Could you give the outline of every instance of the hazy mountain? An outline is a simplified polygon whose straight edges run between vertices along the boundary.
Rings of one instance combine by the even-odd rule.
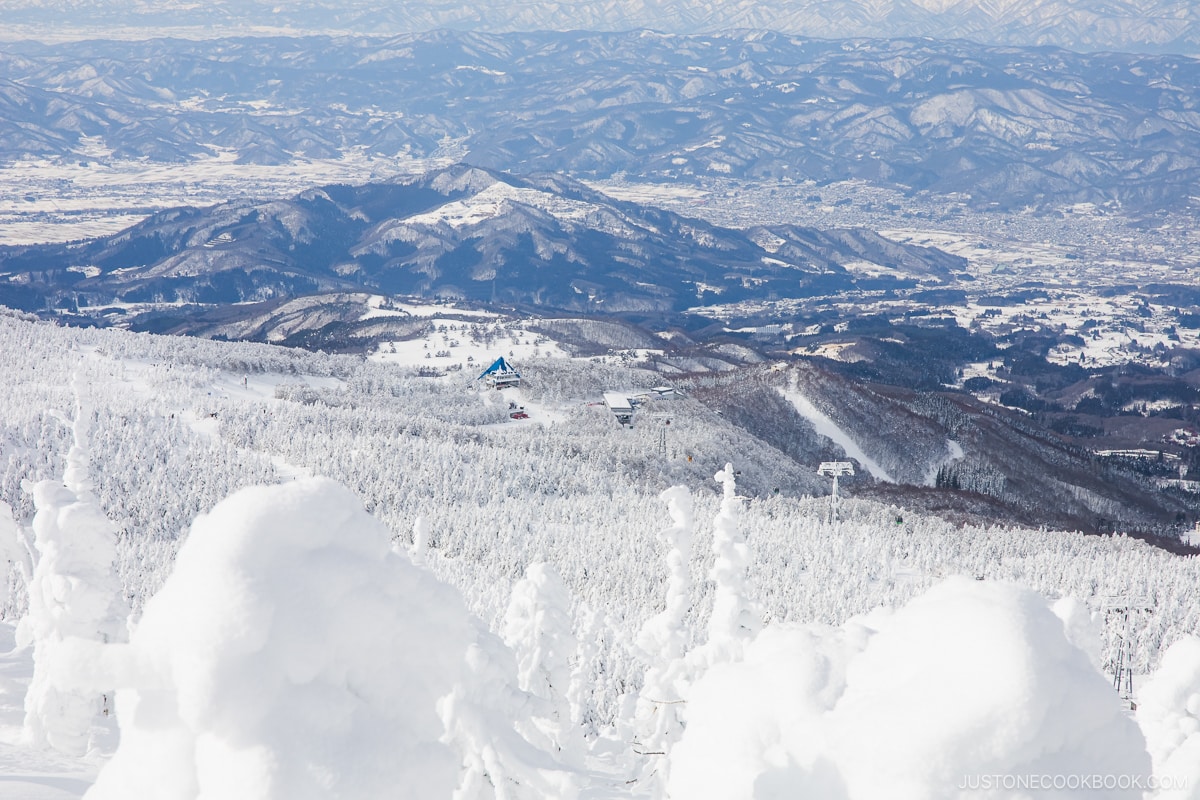
[[[1188,204],[1200,175],[1200,62],[1178,56],[1076,55],[1062,50],[997,48],[920,40],[818,42],[774,34],[742,34],[719,37],[568,33],[493,35],[440,32],[387,39],[280,39],[77,43],[52,47],[23,43],[0,53],[0,160],[42,156],[183,161],[224,148],[246,162],[281,163],[300,158],[329,158],[354,147],[383,155],[431,155],[451,144],[472,163],[517,173],[560,171],[579,176],[633,175],[674,182],[719,174],[752,179],[837,181],[854,176],[919,192],[953,193],[981,207],[1114,201],[1131,210]]]
[[[233,202],[206,209],[183,208],[158,213],[120,234],[74,244],[0,249],[0,269],[9,274],[3,301],[27,307],[66,302],[70,306],[132,301],[228,303],[354,289],[600,313],[681,309],[713,300],[728,302],[751,296],[798,297],[837,292],[856,285],[841,263],[863,260],[925,273],[933,283],[948,279],[965,263],[940,251],[897,244],[865,230],[825,232],[785,225],[733,231],[657,209],[614,200],[561,176],[514,177],[462,165],[415,178],[358,186],[326,186],[280,202]],[[884,277],[880,285],[901,285],[901,279]]]
[[[1023,46],[1051,45],[1079,50],[1117,50],[1195,53],[1200,43],[1200,9],[1184,0],[1134,0],[1103,2],[1078,0],[778,0],[702,3],[697,0],[626,0],[584,4],[555,2],[450,4],[436,0],[390,4],[309,2],[287,4],[218,2],[202,4],[176,3],[89,2],[50,0],[43,2],[4,2],[0,8],[13,30],[48,38],[184,31],[203,36],[251,31],[304,32],[407,33],[442,28],[487,31],[548,30],[622,30],[649,28],[672,33],[709,33],[741,28],[769,29],[799,35],[830,38],[903,36],[964,39],[985,43]]]

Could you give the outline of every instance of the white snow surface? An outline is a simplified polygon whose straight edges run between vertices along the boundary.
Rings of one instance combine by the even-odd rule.
[[[15,648],[15,626],[0,622],[0,796],[8,800],[61,800],[80,798],[94,780],[99,764],[115,743],[115,728],[108,717],[92,728],[94,739],[103,741],[106,750],[84,759],[70,757],[53,750],[33,748],[20,739],[25,714],[24,699],[33,671],[32,648]]]
[[[453,378],[458,381],[473,380],[499,356],[503,355],[519,369],[523,366],[520,362],[544,358],[568,358],[568,352],[557,343],[524,326],[503,328],[503,334],[499,325],[479,326],[482,330],[493,332],[491,345],[481,338],[471,338],[476,326],[471,323],[436,316],[429,319],[430,332],[424,337],[382,343],[369,358],[389,364],[445,370],[457,368],[462,372]]]
[[[467,198],[446,203],[433,210],[405,218],[402,225],[435,225],[444,224],[454,228],[470,226],[503,215],[514,202],[540,209],[560,220],[582,222],[599,211],[599,207],[593,204],[562,197],[529,187],[517,187],[503,181],[497,180]]]

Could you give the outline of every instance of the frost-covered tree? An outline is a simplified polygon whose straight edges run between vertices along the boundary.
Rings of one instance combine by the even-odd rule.
[[[575,655],[568,694],[571,716],[579,730],[577,735],[586,741],[600,734],[594,699],[609,693],[604,681],[611,680],[611,675],[606,675],[608,649],[605,634],[610,627],[602,615],[584,604],[578,613],[578,647]]]
[[[513,588],[511,600],[505,615],[502,633],[505,643],[516,653],[518,686],[538,701],[540,711],[534,718],[535,730],[525,732],[536,740],[540,738],[560,753],[565,763],[577,764],[582,756],[582,741],[572,716],[568,697],[572,673],[570,661],[578,647],[574,636],[570,594],[555,570],[544,561],[528,565],[524,576]]]
[[[691,580],[689,567],[694,527],[693,499],[687,487],[674,486],[659,495],[667,504],[673,524],[662,532],[661,537],[666,548],[667,583],[665,608],[645,622],[638,635],[637,646],[647,667],[637,705],[639,753],[647,757],[641,771],[643,784],[659,790],[665,785],[666,755],[683,730],[683,695],[689,677],[685,656],[689,639],[684,621],[690,606]]]
[[[0,499],[0,574],[4,576],[6,587],[10,593],[16,590],[15,584],[19,581],[21,586],[27,585],[31,577],[33,559],[30,545],[25,532],[15,519],[12,507]]]
[[[1197,800],[1200,796],[1200,636],[1186,636],[1172,644],[1163,656],[1161,664],[1139,690],[1136,718],[1143,732],[1162,791],[1156,796],[1165,800]]]
[[[62,483],[46,479],[32,488],[37,511],[33,521],[34,543],[38,556],[29,585],[29,609],[18,630],[18,642],[33,649],[34,671],[25,700],[24,738],[34,746],[51,748],[73,755],[83,755],[89,747],[89,729],[103,702],[100,692],[82,691],[73,685],[69,672],[74,668],[62,645],[73,638],[102,643],[125,640],[127,611],[113,565],[117,557],[115,527],[96,502],[89,472],[89,432],[92,412],[78,381],[74,382],[77,400],[72,446],[68,454]]]
[[[517,687],[517,664],[512,650],[478,621],[474,627],[474,639],[468,648],[464,678],[438,705],[446,730],[445,739],[459,752],[462,763],[458,783],[451,800],[539,800],[550,797],[573,800],[579,792],[579,776],[561,763],[558,753],[539,736],[540,746],[532,742],[521,732],[533,729],[532,717],[545,710],[535,697]]]
[[[390,549],[390,533],[363,510],[357,497],[328,479],[317,478],[241,490],[196,520],[168,581],[148,603],[129,644],[99,659],[121,684],[116,698],[121,744],[87,795],[88,800],[125,800],[132,797],[197,798],[237,797],[246,800],[373,800],[383,796],[419,800],[451,797],[458,779],[460,758],[447,743],[438,704],[461,683],[473,626],[459,593]]]
[[[744,501],[736,492],[736,476],[731,463],[727,465],[713,477],[722,487],[722,497],[719,511],[713,522],[713,547],[714,561],[709,575],[715,584],[713,608],[708,625],[708,637],[702,654],[710,664],[737,657],[744,646],[761,628],[761,615],[750,593],[750,585],[747,572],[751,562],[751,554],[741,530]]]
[[[1060,599],[1053,604],[1053,611],[1062,620],[1068,639],[1087,654],[1093,665],[1098,671],[1103,664],[1102,645],[1102,635],[1097,613],[1088,608],[1086,604],[1076,598],[1068,596]]]
[[[817,797],[823,800],[1033,796],[987,782],[999,776],[1049,776],[1048,781],[1097,776],[1096,790],[1044,788],[1047,796],[1065,797],[1073,793],[1123,800],[1142,799],[1150,764],[1142,737],[1103,676],[1068,638],[1064,626],[1042,596],[1014,585],[956,577],[945,581],[894,612],[878,612],[834,628],[812,624],[772,623],[746,647],[743,659],[714,665],[691,689],[687,731],[672,752],[669,798],[719,797],[725,800],[753,800],[766,797]]]
[[[412,534],[412,542],[408,552],[413,563],[419,566],[425,566],[430,534],[428,521],[423,516],[419,516],[413,521]]]

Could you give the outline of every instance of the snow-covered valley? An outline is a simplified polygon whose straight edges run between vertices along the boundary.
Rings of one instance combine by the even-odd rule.
[[[376,359],[94,329],[68,329],[6,313],[0,320],[3,354],[0,548],[9,564],[3,621],[21,630],[0,663],[0,795],[7,797],[379,797],[384,785],[406,797],[783,797],[808,792],[826,798],[1024,796],[1002,782],[1101,780],[1094,797],[1191,797],[1198,788],[1200,665],[1200,560],[1175,556],[1136,540],[1045,530],[961,526],[848,494],[835,523],[816,475],[774,489],[795,467],[783,454],[690,397],[648,399],[625,427],[599,402],[605,391],[648,392],[663,376],[630,367],[520,352],[521,388],[486,390],[465,370],[421,378],[427,347],[382,348]],[[1133,713],[1111,685],[1125,627],[1117,621],[1120,598],[1145,600],[1153,612],[1132,614],[1127,643],[1139,709]],[[529,419],[511,420],[511,405],[524,406]]]

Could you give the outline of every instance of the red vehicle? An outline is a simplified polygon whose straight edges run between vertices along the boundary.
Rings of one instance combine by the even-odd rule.
[[[510,414],[510,419],[516,420],[527,419],[530,417],[526,412],[522,411],[516,411],[511,413]]]

